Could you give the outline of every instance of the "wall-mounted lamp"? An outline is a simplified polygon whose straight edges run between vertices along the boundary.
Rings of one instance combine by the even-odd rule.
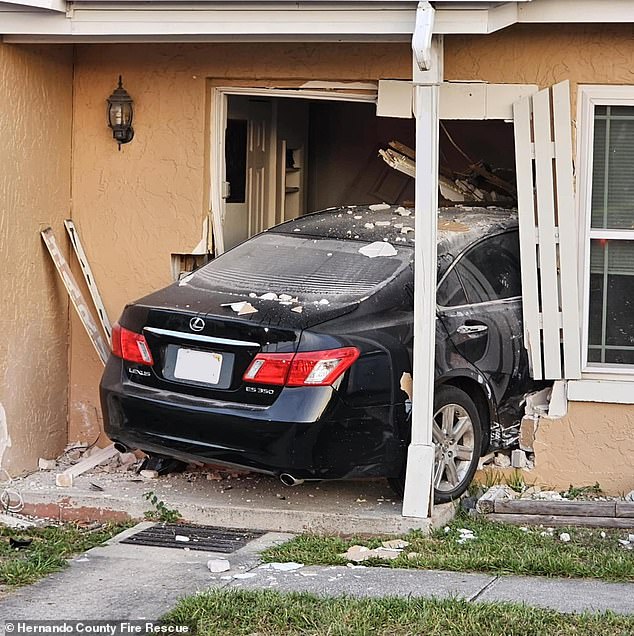
[[[108,126],[113,130],[113,137],[121,149],[121,144],[129,143],[134,138],[134,131],[132,127],[133,115],[133,100],[124,88],[122,84],[122,77],[119,76],[118,86],[107,100],[108,104],[107,117],[108,115]]]

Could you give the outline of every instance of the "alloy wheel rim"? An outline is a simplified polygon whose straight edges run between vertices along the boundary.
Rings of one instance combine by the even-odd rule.
[[[449,492],[456,490],[466,477],[473,460],[475,452],[475,433],[473,423],[467,411],[461,406],[457,404],[448,404],[441,407],[434,415],[433,428],[433,439],[435,446],[434,488],[438,491]]]

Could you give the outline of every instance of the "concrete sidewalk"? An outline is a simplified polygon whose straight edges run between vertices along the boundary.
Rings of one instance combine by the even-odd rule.
[[[562,612],[599,612],[610,610],[619,614],[634,615],[634,584],[618,584],[589,580],[559,579],[369,567],[311,566],[289,572],[279,571],[260,564],[259,553],[265,548],[287,540],[291,535],[268,533],[232,554],[224,555],[177,549],[144,547],[118,543],[122,538],[150,524],[142,524],[117,536],[106,546],[94,549],[73,559],[68,569],[15,592],[0,600],[0,616],[6,620],[28,619],[35,620],[85,620],[156,619],[175,606],[179,598],[208,589],[273,589],[281,592],[304,591],[320,595],[378,597],[385,595],[407,597],[463,598],[471,602],[511,601]],[[206,564],[211,557],[228,559],[232,566],[230,571],[220,574],[210,574]]]

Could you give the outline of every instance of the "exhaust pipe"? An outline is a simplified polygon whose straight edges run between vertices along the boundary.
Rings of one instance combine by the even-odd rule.
[[[123,444],[119,442],[115,442],[114,444],[114,448],[119,452],[123,454],[129,452],[129,448]]]
[[[298,479],[287,473],[282,473],[279,477],[281,482],[286,486],[290,487],[299,485],[304,483],[304,479]]]

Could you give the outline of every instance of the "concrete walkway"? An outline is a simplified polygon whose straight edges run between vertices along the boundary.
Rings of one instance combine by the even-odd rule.
[[[151,490],[169,507],[177,509],[188,522],[206,525],[299,533],[312,531],[327,534],[403,534],[414,528],[428,531],[432,527],[443,527],[454,516],[454,506],[450,504],[435,506],[430,520],[402,516],[402,503],[391,491],[386,480],[363,480],[308,482],[294,488],[285,487],[278,479],[266,475],[249,474],[231,477],[226,472],[220,480],[208,480],[202,472],[173,474],[147,481],[131,471],[108,473],[98,468],[77,478],[71,488],[56,487],[54,471],[41,471],[13,482],[13,487],[19,490],[25,503],[23,512],[37,517],[55,518],[64,521],[75,519],[113,520],[142,519],[150,506],[143,495]]]
[[[322,595],[344,595],[377,597],[386,595],[442,598],[455,597],[474,602],[510,601],[564,612],[605,611],[634,615],[634,584],[618,584],[587,580],[557,579],[385,568],[332,566],[309,566],[288,573],[261,566],[258,554],[265,548],[288,539],[291,535],[268,533],[231,555],[222,555],[177,549],[144,547],[118,543],[120,539],[139,530],[138,526],[115,537],[108,545],[94,549],[72,560],[69,568],[0,599],[0,617],[6,620],[28,619],[33,620],[87,620],[156,619],[175,606],[179,598],[212,588],[255,589],[273,589],[281,592],[304,591]],[[232,569],[222,574],[210,574],[206,564],[211,557],[228,558]]]

